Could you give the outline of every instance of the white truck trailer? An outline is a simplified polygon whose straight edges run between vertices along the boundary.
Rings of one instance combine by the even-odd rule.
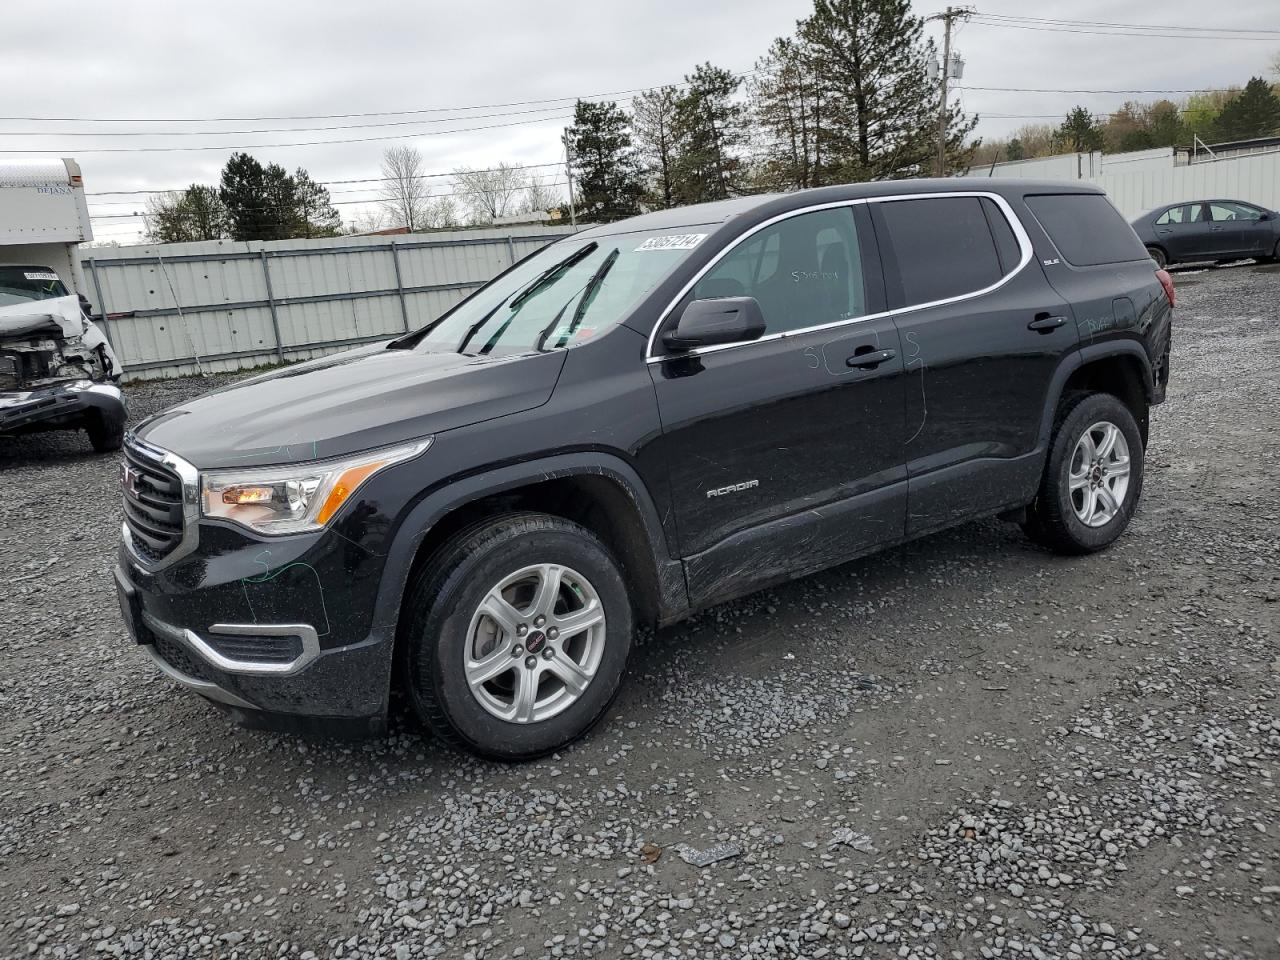
[[[98,452],[118,449],[123,435],[126,411],[118,384],[122,371],[106,337],[87,315],[78,296],[84,289],[77,251],[78,243],[93,239],[80,169],[73,159],[56,161],[0,161],[0,437],[57,429],[84,429]]]

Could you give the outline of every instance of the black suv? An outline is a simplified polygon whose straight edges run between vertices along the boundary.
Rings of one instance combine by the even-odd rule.
[[[1149,407],[1165,397],[1174,289],[1105,195],[1087,186],[982,179],[859,184],[656,212],[561,239],[514,266],[425,328],[393,341],[281,370],[187,402],[140,423],[125,440],[124,523],[116,580],[128,628],[166,674],[252,723],[352,721],[365,730],[382,730],[392,688],[404,689],[421,719],[444,738],[495,758],[542,755],[579,736],[601,717],[619,687],[637,623],[669,624],[705,607],[984,515],[1017,518],[1036,541],[1068,554],[1099,550],[1122,534],[1139,502]]]

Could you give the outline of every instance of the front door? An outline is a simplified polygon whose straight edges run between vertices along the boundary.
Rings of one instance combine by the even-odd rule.
[[[840,206],[797,214],[753,231],[716,260],[666,319],[669,326],[691,300],[748,295],[759,300],[767,325],[762,339],[683,353],[664,351],[659,337],[651,368],[664,430],[661,447],[670,472],[672,496],[692,602],[699,607],[787,577],[823,567],[903,537],[906,478],[902,455],[903,361],[897,330],[890,318],[858,319],[881,310],[883,291],[863,206]]]
[[[1211,253],[1215,256],[1227,257],[1243,255],[1246,245],[1243,211],[1239,204],[1218,201],[1208,203]]]
[[[1267,256],[1273,251],[1275,237],[1270,220],[1264,220],[1264,211],[1258,207],[1234,201],[1218,201],[1209,203],[1210,213],[1214,224],[1229,227],[1234,231],[1234,245],[1226,252],[1241,256]]]

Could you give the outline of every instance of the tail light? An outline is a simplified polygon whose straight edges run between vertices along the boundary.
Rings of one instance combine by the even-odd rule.
[[[1158,279],[1162,286],[1171,308],[1175,306],[1175,288],[1170,274],[1165,269],[1157,269],[1155,272]]]

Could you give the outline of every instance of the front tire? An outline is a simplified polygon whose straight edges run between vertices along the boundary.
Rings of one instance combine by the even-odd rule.
[[[1166,255],[1161,248],[1154,246],[1149,246],[1146,248],[1150,257],[1155,263],[1158,269],[1163,269],[1167,267],[1168,263]]]
[[[121,448],[125,429],[124,420],[117,421],[106,417],[100,412],[95,410],[89,413],[85,422],[85,429],[91,444],[95,452],[104,453],[116,451]]]
[[[426,725],[447,742],[495,759],[520,760],[545,755],[584,735],[604,714],[619,689],[632,641],[632,611],[619,566],[605,545],[588,529],[559,517],[524,512],[492,518],[459,533],[430,558],[407,595],[405,643],[407,684],[416,712]]]
[[[1040,488],[1023,525],[1029,537],[1056,552],[1075,555],[1091,553],[1107,547],[1125,531],[1140,501],[1144,471],[1144,449],[1141,432],[1129,408],[1114,395],[1102,393],[1077,393],[1065,398],[1060,406],[1051,447]]]

